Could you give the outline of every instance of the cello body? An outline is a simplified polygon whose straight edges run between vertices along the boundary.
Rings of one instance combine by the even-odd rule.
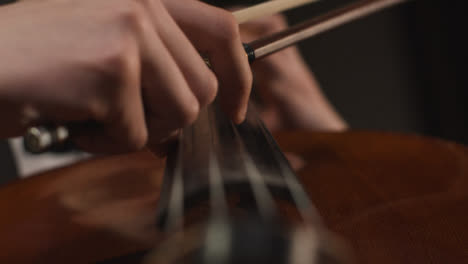
[[[302,160],[302,165],[297,174],[305,189],[322,216],[327,227],[348,242],[357,263],[468,263],[468,229],[464,226],[468,221],[468,149],[464,146],[441,140],[412,135],[364,132],[320,133],[297,131],[277,134],[275,138],[283,150],[294,154]],[[97,158],[21,180],[0,188],[0,263],[94,263],[115,259],[114,263],[128,263],[125,257],[153,248],[161,237],[156,227],[156,210],[161,189],[165,161],[146,151],[136,153]]]

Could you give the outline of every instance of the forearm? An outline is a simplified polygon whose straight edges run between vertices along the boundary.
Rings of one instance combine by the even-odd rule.
[[[279,80],[271,84],[271,90],[275,93],[274,97],[277,101],[276,104],[280,113],[281,113],[283,122],[282,126],[285,128],[320,130],[321,131],[341,131],[347,129],[348,126],[329,101],[324,94],[319,85],[309,71],[302,74],[298,74],[293,78],[286,78]]]

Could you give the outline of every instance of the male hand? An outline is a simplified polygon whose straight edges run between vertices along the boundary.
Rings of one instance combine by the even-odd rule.
[[[326,130],[331,131],[344,130],[347,126],[343,119],[338,115],[321,90],[314,76],[300,55],[297,48],[293,47],[269,56],[263,59],[254,62],[252,68],[255,78],[255,86],[263,102],[262,116],[266,124],[271,130],[292,129]],[[273,34],[286,28],[287,24],[284,17],[278,15],[261,19],[241,25],[241,32],[242,40],[247,43],[267,35]]]
[[[3,124],[0,137],[5,137],[21,135],[27,127],[38,124],[71,124],[74,129],[74,139],[79,147],[92,152],[120,152],[137,150],[149,144],[154,146],[162,143],[181,128],[190,124],[196,119],[200,109],[213,101],[219,89],[220,101],[225,112],[237,123],[242,121],[246,111],[252,77],[246,56],[242,46],[236,21],[229,12],[192,0],[44,0],[19,2],[0,8],[0,115]],[[209,57],[213,71],[206,66],[200,54]]]

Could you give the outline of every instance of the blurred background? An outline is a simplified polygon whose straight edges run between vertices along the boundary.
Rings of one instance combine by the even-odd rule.
[[[424,134],[468,144],[468,84],[464,73],[468,46],[464,36],[466,19],[463,1],[450,1],[414,0],[322,34],[299,44],[300,49],[330,100],[354,129],[398,131]],[[295,24],[330,10],[354,2],[347,0],[324,0],[298,9],[286,12],[290,24]],[[239,5],[250,5],[262,2],[257,0],[232,0],[228,1],[208,0],[208,3],[220,6]]]
[[[353,129],[366,130],[379,130],[418,133],[468,144],[468,88],[464,70],[468,44],[464,37],[465,11],[463,5],[464,1],[449,1],[415,0],[360,20],[302,42],[299,46],[303,54],[329,99]],[[352,1],[346,0],[325,0],[286,13],[290,24],[295,24]],[[263,1],[249,0],[207,0],[208,3],[219,6],[250,5]],[[16,168],[12,165],[1,168],[0,184],[14,178]],[[11,155],[5,142],[0,142],[0,159],[4,164],[11,163]],[[0,0],[4,3],[13,1]]]

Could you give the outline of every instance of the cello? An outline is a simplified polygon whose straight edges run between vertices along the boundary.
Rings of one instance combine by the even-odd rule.
[[[303,188],[314,202],[328,227],[349,241],[358,263],[402,263],[409,262],[460,263],[465,261],[463,224],[466,205],[463,193],[466,175],[467,151],[465,147],[448,142],[414,136],[363,132],[350,132],[331,134],[304,132],[292,132],[275,135],[283,150],[293,152],[302,157],[305,165],[298,173]],[[160,193],[168,190],[162,182],[164,161],[147,152],[95,159],[6,186],[0,192],[2,212],[8,212],[8,216],[2,217],[2,249],[1,260],[7,263],[92,263],[114,258],[114,263],[139,263],[139,252],[152,248],[162,235],[158,229],[158,216],[165,214],[168,224],[179,225],[180,213],[156,212],[155,207],[172,203]],[[254,200],[258,214],[272,215],[267,206],[260,206],[268,201],[235,189],[226,201],[230,208],[239,209],[236,215],[249,213]],[[292,202],[283,200],[281,195],[273,192],[279,215],[294,223],[300,215],[301,201],[291,207]],[[209,214],[203,201],[218,201],[202,195],[197,206],[182,210],[193,223]],[[240,220],[241,224],[230,231],[259,231],[259,237],[275,234],[277,225],[263,226],[254,221],[245,227]],[[148,256],[158,258],[168,252],[180,250],[169,242],[169,247],[158,250]],[[243,237],[232,242],[249,242],[255,237]],[[181,168],[170,164],[175,161],[168,161],[167,170]],[[191,236],[185,236],[182,241],[191,241]],[[212,207],[225,208],[213,202]],[[325,248],[339,251],[328,244]],[[175,209],[180,200],[174,199]],[[304,240],[312,244],[315,240]]]
[[[467,263],[468,257],[466,250],[468,235],[465,224],[468,220],[468,197],[465,192],[468,185],[468,149],[464,146],[442,140],[414,135],[357,131],[334,133],[297,131],[276,134],[276,138],[283,150],[296,153],[302,157],[305,165],[296,173],[317,208],[326,226],[348,242],[356,263]],[[134,254],[153,247],[156,239],[156,210],[162,185],[164,160],[147,151],[137,153],[93,159],[68,167],[49,172],[2,187],[0,192],[1,263],[92,263],[124,256],[120,263],[139,263],[129,261]],[[288,214],[287,208],[283,213]]]

